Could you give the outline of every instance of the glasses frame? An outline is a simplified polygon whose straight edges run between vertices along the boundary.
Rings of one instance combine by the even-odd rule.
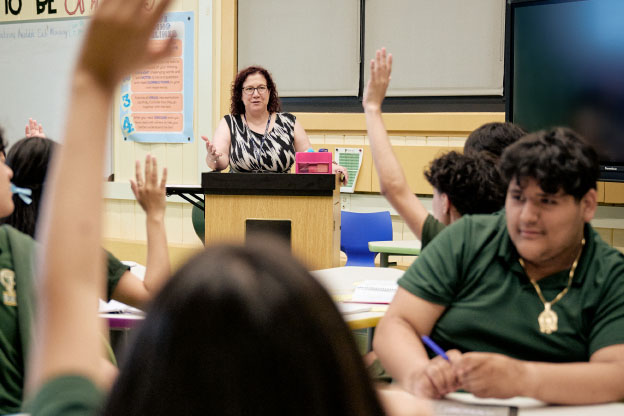
[[[242,93],[248,96],[252,96],[253,95],[255,91],[257,91],[259,95],[263,95],[267,93],[269,90],[268,86],[263,84],[256,87],[252,87],[250,86],[241,88]],[[264,88],[265,90],[264,92],[260,92],[260,88]]]

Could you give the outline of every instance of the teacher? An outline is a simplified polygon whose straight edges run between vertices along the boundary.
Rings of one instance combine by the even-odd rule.
[[[306,152],[310,147],[310,141],[304,129],[293,114],[282,112],[277,90],[270,74],[266,69],[258,66],[250,66],[239,71],[232,85],[230,114],[225,116],[220,122],[211,141],[205,136],[201,137],[206,143],[207,154],[206,163],[210,169],[220,171],[229,166],[231,172],[270,172],[281,173],[288,172],[295,161],[295,152]],[[346,183],[346,169],[334,163],[332,172],[344,174]]]

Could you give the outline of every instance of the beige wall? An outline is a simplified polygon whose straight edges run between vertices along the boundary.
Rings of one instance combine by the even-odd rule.
[[[105,201],[105,235],[117,254],[126,259],[141,261],[146,238],[143,212],[133,198],[127,182],[134,174],[134,160],[143,160],[147,152],[157,156],[160,164],[168,166],[169,184],[198,184],[201,171],[206,167],[202,161],[204,149],[199,135],[211,135],[217,122],[229,109],[230,84],[236,71],[236,0],[177,0],[171,9],[179,11],[194,11],[196,15],[195,122],[194,129],[196,141],[189,144],[145,144],[123,141],[118,124],[118,107],[113,109],[113,121],[114,141],[113,160],[115,183],[109,184]],[[430,160],[441,152],[462,147],[466,137],[473,129],[486,122],[504,120],[504,113],[415,113],[411,114],[386,114],[384,119],[393,144],[414,191],[423,194],[432,192],[422,175],[423,170]],[[335,145],[364,147],[365,158],[356,189],[360,194],[343,196],[349,209],[364,211],[388,206],[382,197],[376,194],[379,188],[368,145],[363,114],[327,114],[297,113],[297,117],[310,136],[313,146],[331,148]],[[169,241],[176,250],[188,247],[199,247],[200,243],[192,228],[190,205],[172,197],[167,208],[166,225]],[[606,240],[619,247],[624,247],[624,220],[617,220],[599,230]],[[601,200],[611,203],[624,203],[624,185],[609,184],[600,188]],[[50,18],[36,15],[35,1],[25,1],[19,19],[8,16],[0,16],[0,21]],[[393,216],[394,239],[414,239],[413,235],[398,216]],[[56,1],[55,6],[58,12],[53,18],[67,17],[62,2]],[[89,14],[90,0],[85,0],[85,14]],[[127,247],[139,247],[138,252]],[[409,263],[412,259],[407,257],[404,262]]]

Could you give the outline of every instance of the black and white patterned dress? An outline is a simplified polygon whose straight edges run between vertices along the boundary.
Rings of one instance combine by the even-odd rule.
[[[289,171],[295,160],[294,132],[295,116],[289,113],[276,113],[274,126],[267,134],[266,140],[262,143],[264,133],[260,134],[249,129],[243,119],[242,115],[226,115],[225,119],[230,129],[231,142],[229,160],[230,159],[230,172],[270,172],[283,173]]]

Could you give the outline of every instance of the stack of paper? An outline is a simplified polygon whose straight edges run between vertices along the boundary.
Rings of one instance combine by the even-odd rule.
[[[356,286],[351,301],[358,303],[374,303],[389,304],[392,300],[397,290],[398,286],[395,281],[387,280],[366,280]]]

